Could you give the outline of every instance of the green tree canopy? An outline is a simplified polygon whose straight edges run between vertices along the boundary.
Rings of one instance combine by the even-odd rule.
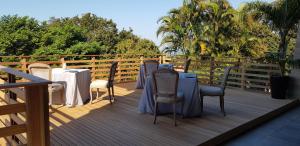
[[[65,55],[69,54],[88,55],[112,54],[119,53],[148,54],[159,53],[159,49],[152,41],[138,37],[134,34],[132,29],[119,31],[116,24],[112,21],[89,13],[80,16],[61,18],[51,18],[47,21],[41,22],[27,16],[23,17],[15,15],[13,16],[2,16],[0,19],[0,55],[32,55],[36,56],[47,55]]]
[[[39,45],[41,33],[41,28],[38,22],[38,21],[33,18],[25,17],[20,17],[16,15],[13,16],[9,15],[7,16],[2,16],[0,19],[0,54],[9,56],[12,55],[30,55],[35,49],[39,48]]]

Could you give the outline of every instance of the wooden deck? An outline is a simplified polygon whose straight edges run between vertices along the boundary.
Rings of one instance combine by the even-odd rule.
[[[206,97],[204,100],[204,113],[202,117],[196,118],[179,119],[177,128],[173,126],[171,116],[158,116],[158,125],[153,125],[153,116],[148,114],[140,114],[137,109],[138,103],[142,90],[138,90],[134,89],[134,83],[121,84],[116,85],[116,102],[111,106],[107,100],[97,100],[93,105],[88,104],[73,108],[56,106],[50,111],[51,133],[51,144],[54,145],[191,145],[219,143],[218,141],[227,139],[233,132],[241,132],[242,127],[246,128],[243,124],[247,123],[246,127],[253,126],[252,120],[256,119],[256,121],[263,120],[263,115],[267,114],[271,116],[277,113],[271,112],[277,109],[282,109],[290,105],[296,104],[293,100],[281,100],[271,99],[268,95],[233,89],[228,89],[225,98],[225,108],[228,115],[224,118],[220,111],[218,98]]]

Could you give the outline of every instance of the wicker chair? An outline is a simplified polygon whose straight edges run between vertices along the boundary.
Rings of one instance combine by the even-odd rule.
[[[200,92],[201,108],[201,112],[203,112],[203,97],[206,96],[219,96],[220,98],[220,107],[222,112],[225,117],[226,115],[224,107],[224,99],[226,84],[230,71],[233,68],[231,67],[226,67],[224,71],[224,74],[221,80],[221,82],[220,86],[200,86]]]
[[[143,62],[144,66],[144,77],[145,79],[155,71],[157,71],[159,66],[159,62],[155,60],[147,60]]]
[[[184,67],[184,73],[188,73],[189,68],[191,61],[191,59],[187,59],[185,62]]]
[[[109,75],[108,80],[97,80],[93,81],[90,85],[90,103],[92,104],[93,97],[92,94],[92,89],[97,89],[97,97],[98,99],[99,89],[107,88],[109,96],[110,103],[112,104],[112,95],[114,98],[114,79],[118,64],[118,62],[113,62],[110,68],[110,71]]]
[[[49,97],[49,103],[54,104],[64,104],[64,84],[66,83],[60,82],[53,82],[53,83],[48,85]],[[28,66],[29,73],[35,76],[37,76],[44,79],[49,80],[51,81],[52,71],[51,67],[49,65],[41,63],[33,63]],[[55,93],[59,93],[59,96],[54,96]]]
[[[158,104],[161,103],[166,103],[173,104],[173,110],[174,126],[176,126],[176,104],[181,102],[182,103],[181,108],[181,115],[183,115],[183,107],[184,101],[183,103],[184,96],[182,92],[178,92],[177,90],[178,86],[178,80],[179,76],[178,72],[177,72],[173,70],[162,68],[164,69],[160,69],[157,71],[153,72],[154,93],[155,108],[154,115],[154,124],[156,124],[156,121],[158,109]]]

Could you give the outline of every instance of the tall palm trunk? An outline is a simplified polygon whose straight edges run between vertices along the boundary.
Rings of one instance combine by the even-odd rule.
[[[284,75],[286,70],[285,65],[286,67],[286,58],[287,46],[288,42],[287,37],[287,32],[285,31],[280,31],[280,40],[278,52],[279,58],[279,62],[281,69],[282,75]]]

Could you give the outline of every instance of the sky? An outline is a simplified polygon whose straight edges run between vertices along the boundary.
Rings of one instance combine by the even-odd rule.
[[[111,19],[116,23],[119,30],[132,28],[134,33],[140,37],[149,39],[154,41],[158,46],[160,42],[160,38],[157,38],[156,31],[159,26],[157,21],[160,17],[165,16],[170,9],[179,7],[182,3],[182,0],[46,0],[6,0],[1,2],[0,9],[0,16],[7,15],[11,15],[28,16],[33,17],[40,21],[44,21],[49,19],[50,17],[54,17],[58,18],[63,17],[71,17],[84,14],[89,12],[97,15],[104,18]],[[252,0],[228,0],[234,8],[237,8],[241,3],[245,2],[254,1]],[[270,0],[264,0],[267,1],[272,1]]]

